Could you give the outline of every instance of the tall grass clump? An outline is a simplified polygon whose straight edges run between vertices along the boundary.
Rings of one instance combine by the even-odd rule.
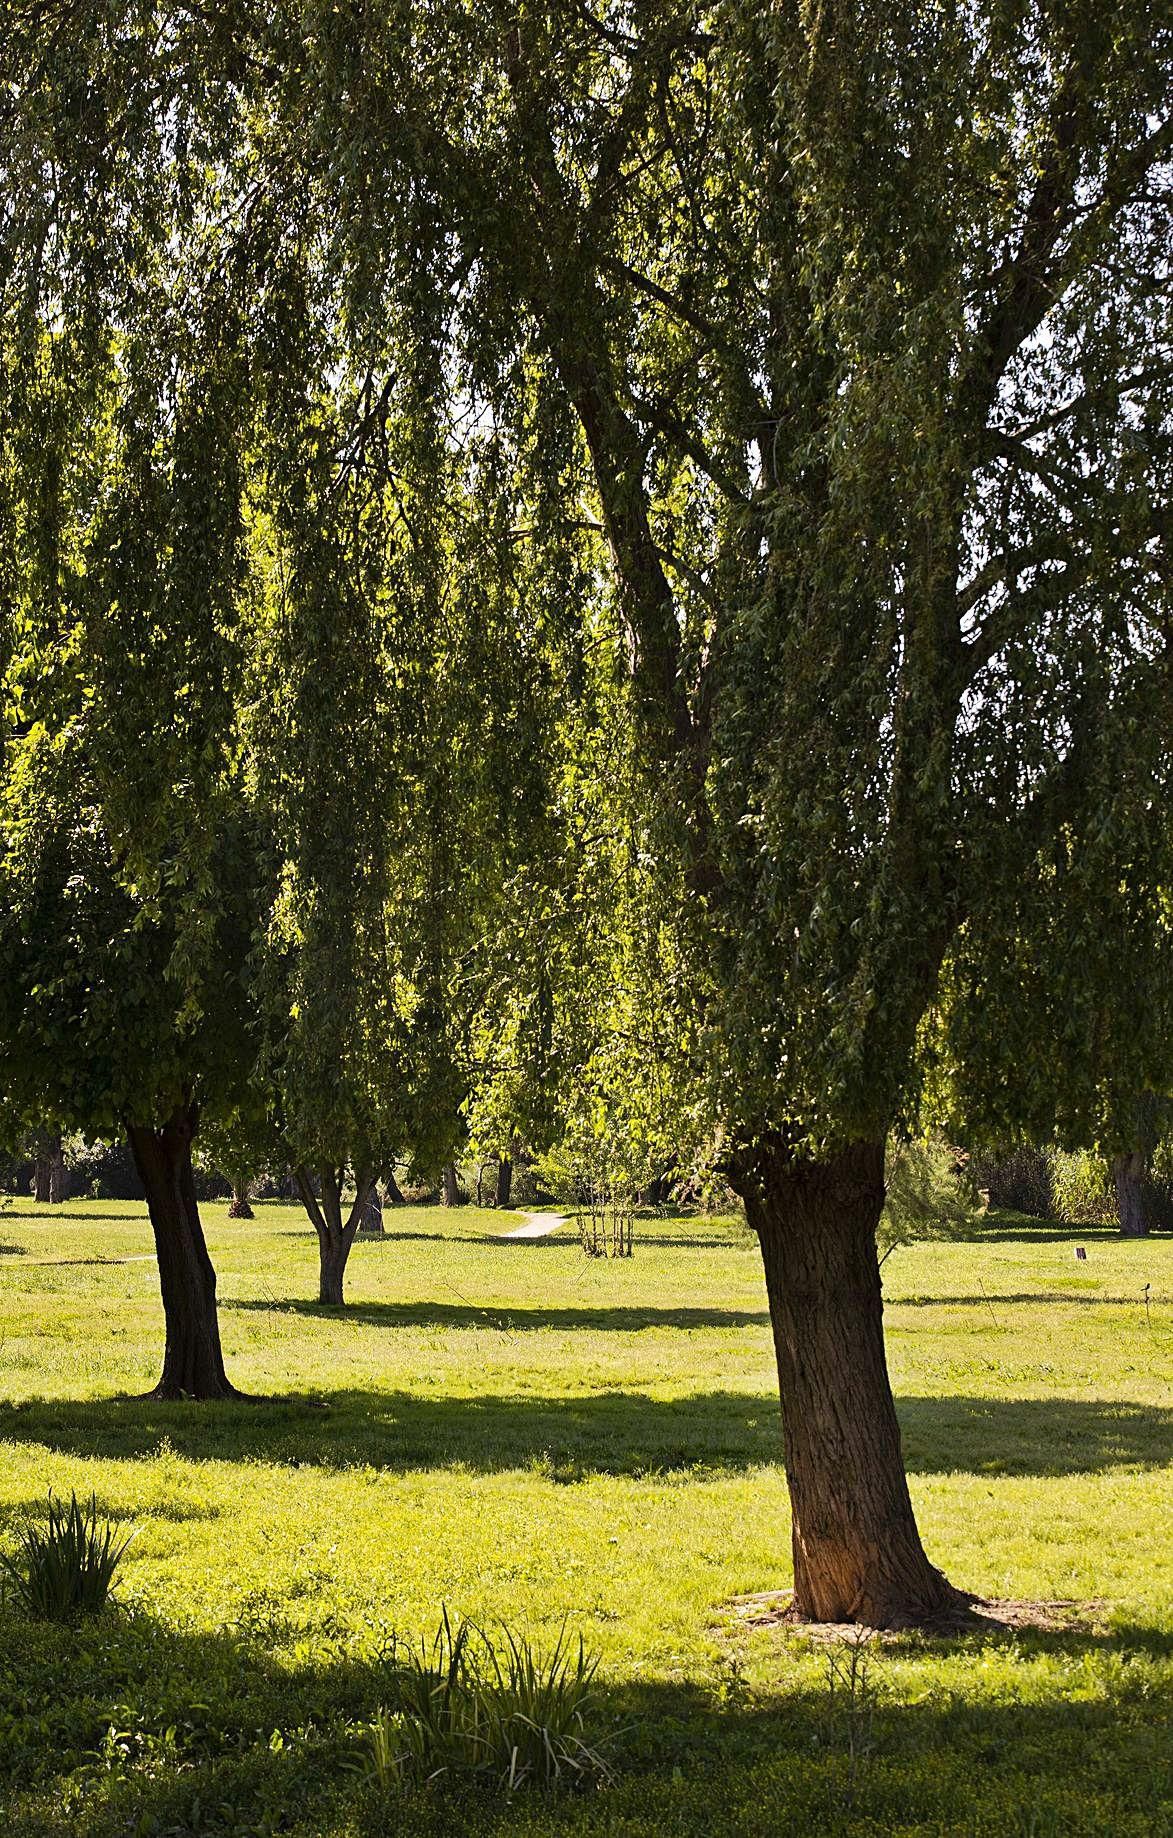
[[[588,1740],[588,1717],[594,1703],[596,1660],[587,1657],[580,1635],[576,1644],[563,1629],[549,1654],[539,1655],[526,1638],[505,1627],[496,1641],[470,1621],[451,1622],[446,1610],[434,1640],[409,1654],[397,1674],[397,1700],[377,1715],[370,1732],[371,1763],[375,1777],[383,1788],[474,1781],[511,1794],[524,1788],[582,1788],[604,1784],[611,1774],[597,1744]]]
[[[1070,1152],[1056,1150],[1052,1157],[1052,1179],[1055,1217],[1067,1224],[1094,1224],[1110,1226],[1120,1223],[1117,1198],[1109,1166],[1105,1158],[1085,1150]]]
[[[134,1534],[120,1535],[120,1527],[108,1520],[99,1521],[95,1494],[86,1509],[72,1491],[68,1505],[57,1500],[50,1490],[46,1525],[31,1524],[20,1530],[15,1554],[0,1553],[0,1570],[12,1598],[31,1618],[67,1624],[101,1612],[108,1602],[114,1575]]]

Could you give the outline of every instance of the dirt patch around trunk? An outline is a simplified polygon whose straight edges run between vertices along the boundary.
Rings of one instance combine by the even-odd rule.
[[[714,1631],[728,1633],[774,1627],[794,1638],[815,1646],[859,1643],[863,1641],[887,1643],[915,1638],[944,1639],[1026,1631],[1088,1633],[1102,1631],[1106,1604],[1101,1601],[1053,1600],[969,1599],[965,1605],[924,1627],[880,1630],[868,1629],[853,1623],[813,1623],[798,1619],[793,1607],[793,1591],[781,1590],[736,1597],[720,1607],[714,1622]]]

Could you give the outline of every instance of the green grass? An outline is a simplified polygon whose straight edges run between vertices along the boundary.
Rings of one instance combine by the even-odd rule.
[[[1173,1815],[1168,1736],[1173,1619],[1168,1458],[1173,1447],[1173,1246],[995,1218],[972,1243],[901,1249],[885,1265],[890,1353],[916,1507],[929,1550],[955,1581],[989,1595],[1098,1601],[1094,1629],[872,1648],[865,1695],[853,1707],[830,1689],[827,1656],[776,1630],[747,1631],[722,1610],[732,1596],[788,1584],[788,1524],[770,1340],[757,1245],[732,1223],[675,1220],[643,1225],[631,1263],[585,1259],[569,1233],[534,1242],[492,1242],[508,1220],[471,1209],[388,1212],[388,1238],[355,1245],[344,1314],[316,1306],[316,1246],[295,1207],[263,1206],[252,1224],[206,1206],[230,1376],[264,1403],[184,1407],[131,1400],[158,1376],[162,1320],[142,1208],[80,1201],[53,1211],[17,1201],[0,1210],[0,1518],[7,1549],[23,1517],[73,1489],[139,1531],[120,1576],[120,1608],[79,1630],[35,1626],[0,1610],[0,1831],[39,1835],[295,1833],[304,1838],[485,1834],[778,1837],[783,1833],[1123,1835],[1169,1832]],[[549,1646],[564,1622],[600,1656],[599,1707],[618,1784],[586,1798],[381,1797],[362,1772],[366,1726],[386,1696],[389,1638],[431,1636],[442,1604],[487,1626],[503,1618]]]

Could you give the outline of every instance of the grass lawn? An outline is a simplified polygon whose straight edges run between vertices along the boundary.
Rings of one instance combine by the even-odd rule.
[[[732,1597],[788,1584],[788,1522],[764,1285],[755,1243],[736,1224],[679,1219],[644,1224],[631,1263],[586,1260],[569,1232],[541,1241],[493,1242],[510,1219],[474,1209],[389,1211],[387,1239],[355,1246],[344,1314],[316,1306],[316,1245],[294,1206],[261,1206],[254,1224],[205,1206],[230,1377],[264,1403],[185,1407],[128,1400],[156,1380],[163,1332],[145,1210],[130,1204],[7,1202],[0,1212],[0,1526],[73,1487],[137,1528],[114,1614],[74,1632],[35,1626],[0,1608],[0,1833],[57,1835],[294,1833],[310,1838],[470,1833],[782,1838],[781,1834],[1153,1834],[1173,1830],[1171,1495],[1167,1463],[1173,1450],[1173,1246],[994,1217],[971,1243],[896,1251],[885,1267],[890,1355],[916,1508],[929,1551],[957,1582],[991,1596],[1096,1602],[1083,1630],[869,1646],[855,1704],[831,1686],[828,1654],[776,1629],[747,1629],[726,1607]],[[565,1618],[601,1656],[598,1712],[617,1782],[589,1798],[381,1797],[364,1777],[361,1726],[381,1701],[389,1636],[431,1633],[443,1604],[484,1621],[503,1617],[549,1643]]]

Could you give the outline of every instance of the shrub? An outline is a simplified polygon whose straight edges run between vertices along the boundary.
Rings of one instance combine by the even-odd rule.
[[[1105,1159],[1086,1150],[1071,1152],[1059,1150],[1052,1155],[1052,1181],[1055,1217],[1065,1223],[1115,1225],[1119,1218],[1117,1200],[1109,1167]]]
[[[504,1627],[497,1643],[471,1622],[451,1623],[446,1610],[434,1641],[411,1655],[398,1675],[398,1703],[380,1712],[370,1731],[371,1767],[383,1788],[474,1780],[511,1794],[526,1787],[548,1788],[597,1786],[611,1777],[599,1749],[586,1740],[586,1714],[591,1707],[597,1661],[587,1658],[580,1636],[576,1648],[563,1628],[551,1653],[539,1657],[526,1638]]]
[[[970,1173],[976,1189],[988,1191],[990,1206],[1039,1218],[1053,1217],[1052,1159],[1047,1150],[1027,1145],[1021,1145],[1009,1150],[976,1150],[970,1160]]]
[[[405,1204],[411,1207],[438,1204],[440,1196],[436,1185],[424,1182],[401,1182],[400,1187]]]
[[[99,1612],[107,1605],[115,1572],[134,1534],[119,1536],[120,1527],[109,1521],[99,1522],[94,1494],[86,1512],[72,1491],[68,1507],[55,1499],[50,1491],[46,1526],[29,1525],[19,1533],[16,1555],[0,1554],[0,1567],[12,1595],[27,1614],[36,1619],[68,1623]]]

